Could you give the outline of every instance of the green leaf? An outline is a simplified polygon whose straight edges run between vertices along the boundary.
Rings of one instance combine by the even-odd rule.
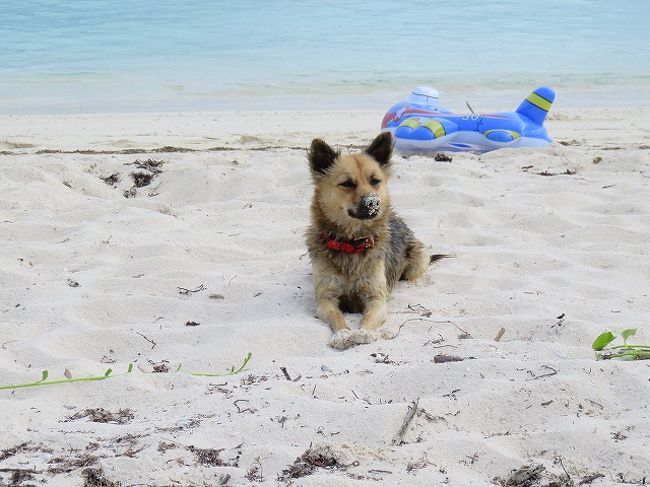
[[[128,367],[127,373],[131,373],[133,369],[133,365],[131,362]]]
[[[48,378],[49,372],[47,370],[43,370],[42,373],[41,383],[43,381],[44,381]]]
[[[608,344],[615,340],[615,336],[612,332],[608,331],[598,336],[594,341],[592,345],[592,348],[597,351],[603,350]]]
[[[627,343],[627,339],[631,336],[633,336],[636,334],[637,330],[636,328],[632,329],[626,329],[621,332],[621,335],[624,341],[624,343]]]
[[[107,377],[112,373],[112,369],[110,368],[108,369],[107,369],[104,375],[105,379]]]
[[[193,376],[214,377],[219,377],[231,375],[235,375],[242,371],[247,365],[253,357],[253,353],[249,352],[243,362],[241,366],[237,369],[233,366],[230,368],[229,372],[223,373],[210,373],[192,372],[188,373]]]
[[[179,372],[180,371],[182,367],[182,363],[179,363],[177,368],[176,368],[175,372]]]

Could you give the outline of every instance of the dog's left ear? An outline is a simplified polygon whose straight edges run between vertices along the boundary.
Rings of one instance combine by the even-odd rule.
[[[393,148],[393,139],[390,132],[384,132],[375,138],[365,152],[375,159],[383,168],[389,166]]]

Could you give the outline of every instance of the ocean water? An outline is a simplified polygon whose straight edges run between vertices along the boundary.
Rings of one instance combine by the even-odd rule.
[[[312,109],[383,108],[405,97],[415,84],[434,85],[441,93],[441,103],[451,107],[469,98],[479,105],[515,105],[536,86],[549,85],[558,92],[557,103],[566,106],[650,105],[650,2],[643,0],[452,1],[448,2],[367,0],[326,1],[116,0],[3,0],[0,4],[0,114],[29,113],[90,113],[189,110]]]

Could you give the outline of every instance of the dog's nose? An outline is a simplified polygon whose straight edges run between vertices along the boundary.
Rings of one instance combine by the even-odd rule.
[[[363,196],[359,201],[356,206],[356,217],[360,219],[371,219],[375,217],[379,214],[381,207],[381,200],[378,194],[374,193],[370,193]]]

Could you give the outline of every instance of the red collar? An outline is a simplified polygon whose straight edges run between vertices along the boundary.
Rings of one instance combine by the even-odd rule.
[[[375,243],[375,238],[372,236],[350,240],[339,237],[332,236],[332,233],[324,233],[323,238],[327,248],[332,250],[349,254],[357,254],[362,253],[369,248],[373,247]]]

